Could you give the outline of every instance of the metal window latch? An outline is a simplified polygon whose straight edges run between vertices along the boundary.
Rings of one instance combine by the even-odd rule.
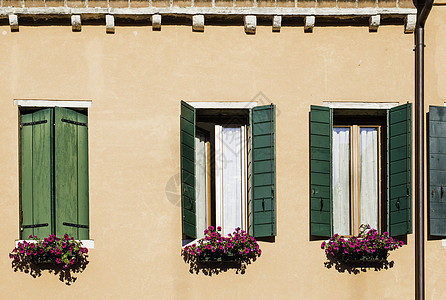
[[[400,210],[400,199],[399,196],[396,202],[396,206],[399,212]]]
[[[441,184],[440,193],[440,198],[442,199],[444,192],[443,187]]]
[[[322,211],[323,207],[323,199],[324,198],[320,197],[320,211]]]

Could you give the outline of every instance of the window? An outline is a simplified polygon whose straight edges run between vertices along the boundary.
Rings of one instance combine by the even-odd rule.
[[[428,223],[429,235],[432,236],[442,237],[446,236],[446,196],[445,192],[446,186],[446,107],[429,106],[428,123],[428,167],[429,171],[428,174],[429,190],[426,192],[429,198],[428,205]]]
[[[195,108],[185,102],[181,102],[181,169],[183,238],[198,238],[202,236],[204,229],[210,225],[221,226],[224,234],[231,233],[236,227],[240,227],[256,237],[266,237],[275,236],[276,232],[275,211],[275,152],[274,148],[275,140],[274,105],[254,107],[250,109],[244,108]]]
[[[310,114],[310,160],[311,236],[329,237],[336,233],[346,235],[357,234],[359,225],[366,224],[383,231],[389,231],[393,236],[411,233],[411,105],[407,104],[389,109],[336,109],[312,106]]]
[[[40,238],[46,237],[51,234],[61,236],[68,234],[76,239],[89,239],[88,146],[87,115],[85,110],[76,110],[58,107],[41,109],[29,108],[21,110],[20,130],[21,134],[20,144],[21,170],[21,196],[20,211],[21,237],[26,238],[30,235],[35,235]]]

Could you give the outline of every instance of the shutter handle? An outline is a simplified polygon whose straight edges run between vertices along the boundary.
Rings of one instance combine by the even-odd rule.
[[[432,198],[434,198],[434,190],[432,188],[431,193]]]
[[[400,198],[398,197],[396,204],[396,206],[399,212],[400,210]]]
[[[441,190],[440,188],[441,193],[440,194],[440,198],[442,199],[444,192],[442,184],[441,186]]]
[[[312,189],[312,194],[314,197],[315,193],[315,189]]]
[[[264,213],[265,209],[265,198],[262,198],[262,210]]]
[[[323,199],[324,198],[320,197],[320,211],[322,211],[323,207]]]

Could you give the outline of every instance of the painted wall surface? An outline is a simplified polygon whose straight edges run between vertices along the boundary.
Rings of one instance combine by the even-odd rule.
[[[105,298],[187,299],[226,298],[326,299],[334,296],[346,299],[412,299],[414,294],[414,234],[408,235],[408,245],[390,255],[394,268],[377,272],[372,270],[355,275],[324,268],[325,257],[318,241],[309,241],[309,204],[308,119],[310,104],[321,105],[323,101],[413,102],[414,88],[413,35],[404,35],[402,26],[380,26],[378,33],[369,33],[367,27],[333,27],[315,28],[314,33],[304,33],[302,28],[282,27],[281,33],[272,33],[270,27],[258,27],[256,35],[246,35],[241,26],[207,26],[204,33],[194,33],[189,26],[164,26],[159,33],[148,27],[117,27],[115,35],[105,34],[104,26],[83,26],[80,33],[72,33],[70,27],[52,26],[24,27],[14,34],[5,26],[0,28],[1,49],[0,84],[0,196],[1,217],[0,236],[0,299],[39,297],[100,299]],[[262,256],[241,275],[231,271],[212,276],[190,274],[181,256],[181,221],[179,175],[179,127],[180,101],[255,101],[262,103],[274,102],[277,106],[277,237],[274,243],[261,242]],[[89,119],[90,236],[96,243],[89,253],[89,265],[74,284],[67,286],[46,271],[38,278],[12,270],[8,255],[19,236],[19,150],[18,107],[12,103],[14,99],[92,100]],[[426,104],[443,105],[446,89],[442,83],[446,68],[443,52],[446,45],[446,33],[440,23],[446,18],[446,8],[434,8],[427,30]],[[440,299],[446,297],[444,251],[439,240],[426,242],[427,298]]]
[[[425,111],[428,112],[428,105],[437,105],[442,106],[446,98],[446,88],[445,84],[446,80],[445,72],[446,68],[446,60],[442,54],[446,48],[446,30],[441,25],[446,17],[446,6],[434,6],[426,24],[426,31],[425,42],[426,46],[425,75]],[[445,278],[443,271],[446,266],[444,258],[446,249],[441,246],[441,242],[437,240],[429,240],[426,244],[426,290],[428,299],[438,299],[446,297],[446,291],[440,287],[441,278]],[[429,189],[427,188],[427,195],[429,195]]]

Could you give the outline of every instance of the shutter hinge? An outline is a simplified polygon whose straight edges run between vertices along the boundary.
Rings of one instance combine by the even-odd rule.
[[[23,221],[23,210],[20,210],[19,217],[20,230],[23,231],[23,227],[21,226]]]
[[[20,124],[20,128],[22,128],[24,126],[38,125],[39,124],[47,123],[47,120],[43,120],[39,121],[36,121],[32,122],[22,123]]]
[[[89,227],[88,225],[84,225],[76,224],[71,223],[63,222],[63,225],[77,228],[84,228],[88,229]]]
[[[29,228],[33,228],[44,227],[48,226],[48,223],[44,223],[40,224],[26,225],[22,225],[23,230],[24,229]]]
[[[75,125],[78,125],[88,127],[88,123],[84,123],[71,120],[65,119],[62,118],[61,121],[67,123]]]

